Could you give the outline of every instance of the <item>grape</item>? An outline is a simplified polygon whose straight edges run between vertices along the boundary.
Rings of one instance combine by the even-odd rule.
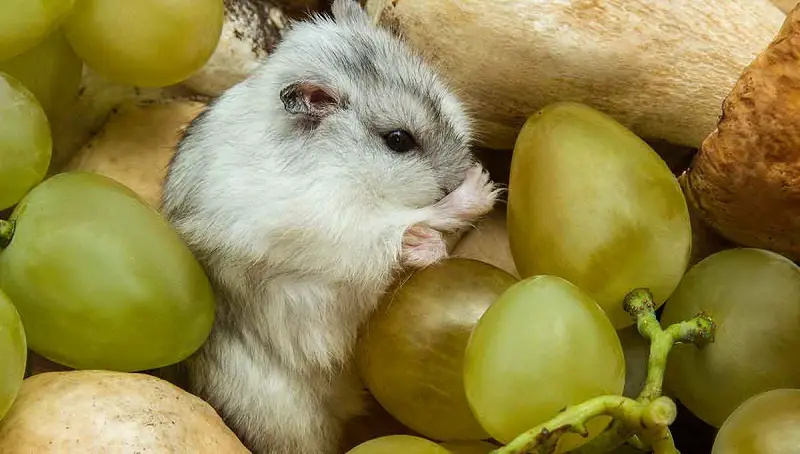
[[[51,121],[66,111],[70,103],[76,98],[81,80],[83,63],[73,51],[61,30],[57,30],[46,38],[43,42],[24,53],[7,60],[0,62],[0,70],[14,77],[23,83],[27,89],[33,93]]]
[[[714,342],[701,349],[688,345],[678,345],[670,352],[665,379],[668,390],[698,417],[714,427],[719,427],[737,406],[754,395],[775,388],[800,387],[800,363],[796,360],[800,347],[800,331],[797,324],[800,319],[800,268],[784,257],[769,251],[749,248],[728,249],[709,256],[691,268],[665,306],[662,318],[663,327],[689,318],[702,311],[711,315],[717,325]]]
[[[435,266],[416,272],[397,289],[389,291],[383,305],[372,317],[358,345],[357,356],[361,376],[371,393],[392,416],[405,425],[423,436],[439,440],[475,440],[489,437],[474,418],[467,402],[463,386],[463,355],[471,332],[481,315],[502,292],[518,280],[503,270],[476,260],[457,258],[451,258]]]
[[[52,141],[49,124],[45,113],[35,96],[15,78],[0,72],[0,210],[13,206],[33,187],[42,181],[49,166],[52,150]]]
[[[518,136],[512,158],[508,199],[508,225],[511,250],[521,278],[545,273],[562,277],[581,288],[600,304],[618,329],[633,325],[633,319],[623,309],[622,302],[627,293],[638,287],[648,287],[659,307],[676,287],[688,265],[692,236],[687,206],[677,180],[663,161],[650,146],[613,119],[589,107],[573,103],[558,103],[546,107],[527,121]]]
[[[439,444],[453,454],[488,454],[499,448],[497,446],[484,441],[458,441],[454,442],[446,442]]]
[[[407,435],[391,435],[373,439],[360,444],[347,452],[347,454],[396,454],[400,453],[407,454],[451,454],[448,450],[433,442],[423,438]]]
[[[0,254],[0,285],[15,304],[26,328],[28,343],[32,350],[51,361],[78,369],[100,369],[122,371],[137,371],[157,368],[178,362],[197,350],[209,333],[214,319],[214,301],[208,279],[190,251],[167,222],[132,191],[114,180],[98,174],[75,172],[58,174],[46,180],[27,194],[11,215],[17,226],[10,244]]]
[[[29,50],[38,44],[48,35],[56,29],[73,7],[74,0],[1,0],[0,5],[0,61],[4,60]]]
[[[781,454],[796,453],[800,448],[800,389],[774,389],[752,397],[740,405],[726,420],[717,434],[711,454]]]
[[[219,41],[224,17],[223,0],[142,0],[130,1],[108,0],[80,0],[64,25],[67,37],[77,53],[91,68],[115,82],[141,86],[165,86],[180,82],[202,67],[212,55]]]
[[[482,316],[472,333],[465,354],[464,383],[468,401],[477,419],[493,438],[506,444],[523,432],[551,419],[565,406],[576,405],[597,396],[622,393],[625,381],[625,363],[621,344],[614,328],[602,310],[585,292],[562,278],[554,276],[535,276],[519,282],[504,292]],[[590,436],[595,435],[608,419],[594,418]],[[564,442],[571,445],[588,441],[572,433]]]
[[[23,381],[27,358],[27,347],[24,329],[17,311],[5,294],[0,289],[0,421],[4,417],[15,400]]]

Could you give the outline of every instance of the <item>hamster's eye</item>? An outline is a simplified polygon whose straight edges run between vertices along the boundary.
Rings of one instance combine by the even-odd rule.
[[[400,153],[406,153],[416,147],[416,143],[412,136],[407,132],[403,130],[394,130],[384,135],[384,140],[387,146],[394,151]]]

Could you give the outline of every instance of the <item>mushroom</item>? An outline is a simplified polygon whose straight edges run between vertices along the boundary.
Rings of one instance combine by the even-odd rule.
[[[684,177],[684,191],[691,207],[703,222],[735,244],[772,250],[794,260],[800,260],[800,4],[789,13],[773,41],[744,70],[722,106],[722,114],[717,127],[705,140]]]
[[[476,115],[481,144],[490,148],[512,149],[517,133],[527,117],[545,105],[558,101],[578,101],[607,113],[646,140],[657,139],[696,148],[715,127],[722,99],[735,83],[740,72],[770,41],[786,16],[768,0],[728,0],[721,2],[686,0],[662,1],[640,0],[561,0],[366,0],[367,9],[375,21],[402,36],[443,74]]]

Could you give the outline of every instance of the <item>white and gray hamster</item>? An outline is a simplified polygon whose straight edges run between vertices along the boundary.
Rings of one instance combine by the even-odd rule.
[[[402,266],[425,267],[447,256],[442,232],[467,226],[492,208],[499,191],[472,156],[470,119],[459,101],[430,69],[399,40],[373,24],[355,0],[335,0],[331,16],[317,16],[293,26],[259,71],[221,96],[187,128],[168,171],[161,210],[191,248],[211,279],[217,300],[217,315],[212,333],[202,348],[185,362],[190,391],[207,400],[247,446],[256,454],[326,454],[338,452],[343,423],[361,411],[363,388],[352,372],[351,357],[358,331]]]

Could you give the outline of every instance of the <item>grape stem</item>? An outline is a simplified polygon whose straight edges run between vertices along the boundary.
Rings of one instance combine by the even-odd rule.
[[[570,451],[569,454],[605,454],[627,443],[638,448],[651,451],[655,454],[678,454],[669,427],[677,415],[677,410],[673,400],[661,395],[668,354],[674,344],[691,343],[701,349],[713,341],[716,326],[709,315],[701,313],[691,319],[662,328],[655,314],[655,305],[650,290],[640,288],[632,291],[624,298],[623,307],[635,320],[639,333],[651,342],[646,382],[637,399],[613,395],[599,396],[578,405],[566,408],[551,420],[523,433],[507,445],[496,450],[491,454],[550,454],[555,452],[559,437],[567,433],[577,433],[584,437],[589,437],[585,423],[598,416],[607,415],[614,419],[605,430],[583,445]]]
[[[677,410],[673,401],[666,397],[660,397],[648,403],[643,403],[633,399],[621,396],[608,395],[596,397],[576,406],[566,409],[553,419],[524,433],[506,446],[492,452],[496,454],[548,454],[554,452],[559,437],[566,433],[577,433],[583,436],[589,436],[585,423],[597,416],[607,415],[624,422],[625,425],[640,433],[646,433],[655,439],[663,438],[669,426],[677,417]]]
[[[647,378],[644,387],[638,396],[639,401],[647,402],[661,395],[668,355],[673,345],[681,343],[692,343],[700,350],[713,341],[716,327],[710,316],[704,313],[700,313],[690,320],[681,322],[671,325],[664,331],[655,315],[655,305],[652,298],[652,294],[646,289],[635,289],[626,296],[623,304],[626,311],[635,318],[638,331],[644,337],[650,341],[650,356],[648,362]]]
[[[0,219],[0,251],[6,247],[10,244],[13,235],[14,229],[14,224],[12,221],[8,221]]]

